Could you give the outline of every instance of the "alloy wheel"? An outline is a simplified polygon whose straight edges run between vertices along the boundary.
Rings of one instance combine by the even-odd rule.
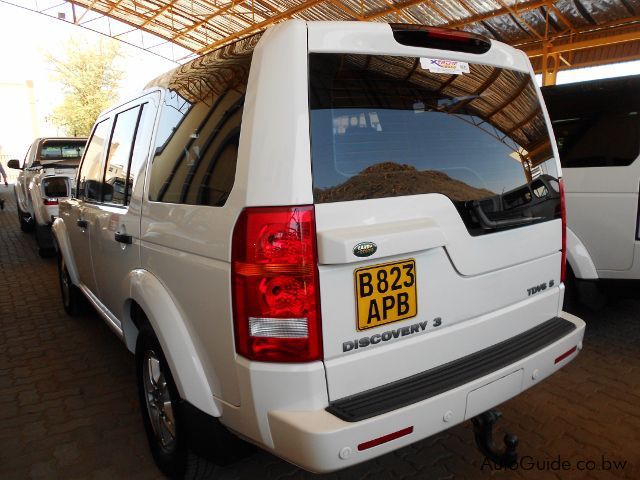
[[[147,350],[144,356],[142,368],[143,372],[143,385],[148,415],[158,444],[164,452],[169,453],[175,449],[176,441],[176,431],[174,413],[168,384],[159,359],[156,353],[152,350]]]

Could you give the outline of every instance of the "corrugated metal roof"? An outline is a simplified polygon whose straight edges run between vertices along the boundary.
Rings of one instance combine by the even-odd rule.
[[[72,3],[119,20],[182,46],[195,53],[204,53],[237,39],[250,35],[274,23],[291,18],[314,20],[357,20],[424,24],[463,29],[485,35],[521,48],[531,55],[536,67],[540,68],[542,54],[560,55],[560,68],[590,65],[637,58],[640,53],[640,0],[366,0],[84,0],[73,0]]]

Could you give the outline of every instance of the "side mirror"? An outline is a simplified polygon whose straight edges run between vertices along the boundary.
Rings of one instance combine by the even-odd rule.
[[[21,168],[19,160],[15,159],[10,159],[7,164],[8,168],[15,169],[21,169],[19,170],[23,169]]]

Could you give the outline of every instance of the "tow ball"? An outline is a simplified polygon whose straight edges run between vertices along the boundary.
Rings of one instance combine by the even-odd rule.
[[[505,468],[510,468],[517,464],[518,455],[516,450],[519,442],[518,437],[507,432],[504,437],[504,450],[500,449],[493,439],[493,427],[502,415],[499,411],[493,410],[489,410],[477,416],[472,419],[474,430],[475,441],[478,448],[484,455],[484,456],[495,464]]]

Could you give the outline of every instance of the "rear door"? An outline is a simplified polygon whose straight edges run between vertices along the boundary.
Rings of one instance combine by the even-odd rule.
[[[102,183],[102,202],[91,206],[92,223],[91,228],[92,258],[99,299],[118,319],[122,318],[125,299],[129,296],[127,278],[130,272],[140,266],[140,210],[144,168],[150,152],[150,140],[158,107],[159,93],[157,92],[118,109],[114,114],[114,119],[108,147]]]
[[[556,316],[558,308],[562,238],[558,170],[539,95],[529,72],[469,62],[436,59],[407,54],[392,55],[311,53],[309,59],[313,191],[316,214],[325,362],[330,399],[336,399],[401,379],[489,346]],[[515,306],[535,302],[523,315]],[[537,284],[541,296],[530,299]]]

